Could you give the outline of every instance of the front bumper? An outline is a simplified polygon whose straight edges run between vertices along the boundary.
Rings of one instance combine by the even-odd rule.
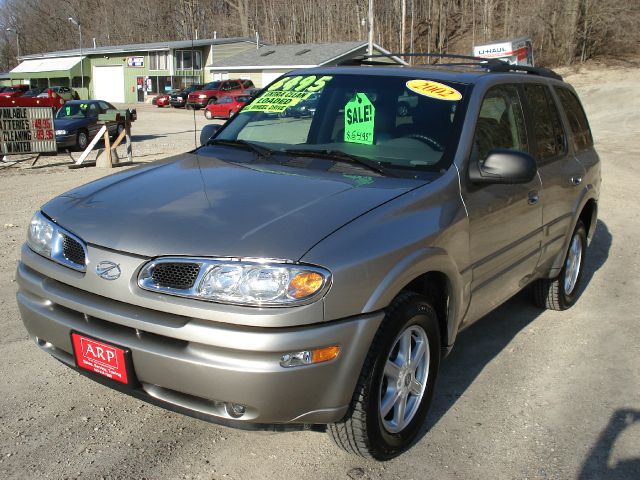
[[[56,136],[56,144],[58,148],[72,147],[76,145],[76,134],[75,133],[62,136]]]
[[[203,107],[207,105],[208,104],[208,100],[209,99],[206,98],[202,99],[190,99],[187,101],[187,105],[194,107]]]
[[[170,409],[218,423],[245,428],[265,428],[273,424],[281,426],[323,424],[340,420],[346,413],[367,352],[383,316],[381,312],[327,323],[285,328],[259,328],[233,325],[144,308],[91,293],[44,275],[34,268],[34,263],[44,262],[57,269],[70,270],[39,257],[25,247],[17,272],[18,289],[17,300],[25,327],[38,346],[68,366],[76,368],[70,336],[72,330],[131,349],[135,374],[140,384],[135,390],[121,388],[104,379],[101,383]],[[321,364],[290,368],[280,367],[279,360],[284,353],[335,344],[341,345],[341,353],[335,360]],[[246,412],[239,420],[228,414],[225,405],[232,402],[246,406]],[[164,302],[172,302],[171,297],[165,297]],[[208,304],[209,309],[215,309],[215,304]]]

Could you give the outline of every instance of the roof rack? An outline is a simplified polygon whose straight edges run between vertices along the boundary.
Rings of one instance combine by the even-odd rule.
[[[384,54],[363,55],[362,57],[353,59],[349,64],[354,65],[392,65],[390,64],[369,59],[377,58],[400,57],[421,57],[450,58],[460,60],[468,60],[468,62],[463,62],[436,64],[428,64],[429,67],[438,66],[478,66],[490,72],[525,72],[529,74],[537,75],[558,80],[563,80],[561,75],[550,69],[542,67],[536,67],[520,65],[513,65],[498,59],[489,59],[480,57],[465,55],[442,53],[388,53]]]

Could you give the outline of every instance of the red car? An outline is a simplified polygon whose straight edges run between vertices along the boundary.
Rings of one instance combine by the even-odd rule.
[[[210,103],[214,103],[219,98],[226,95],[238,94],[242,93],[245,89],[254,87],[252,80],[242,79],[233,79],[231,80],[214,81],[205,85],[203,89],[194,91],[188,94],[187,107],[198,109],[206,106]]]
[[[23,85],[16,85],[4,87],[4,91],[0,92],[0,97],[9,98],[19,97],[20,96],[30,89],[30,85],[21,84]]]
[[[216,117],[231,118],[235,113],[251,100],[251,96],[247,94],[235,94],[233,95],[228,95],[221,97],[213,103],[208,104],[205,108],[204,116],[210,120]]]
[[[160,94],[155,97],[154,102],[156,106],[160,108],[161,107],[170,106],[170,95],[168,94]]]

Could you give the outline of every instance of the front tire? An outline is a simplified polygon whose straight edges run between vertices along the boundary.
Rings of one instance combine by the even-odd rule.
[[[330,424],[327,431],[338,447],[350,453],[379,460],[388,460],[398,455],[411,446],[422,428],[430,405],[439,368],[441,347],[438,320],[434,310],[426,299],[418,294],[407,292],[399,295],[387,310],[386,316],[375,337],[360,375],[348,414],[341,422]]]
[[[587,247],[587,238],[586,229],[582,221],[578,221],[571,238],[570,244],[564,260],[563,266],[558,276],[551,279],[540,279],[533,283],[532,287],[534,303],[541,308],[561,311],[569,308],[575,304],[579,295]]]
[[[84,130],[82,130],[78,132],[76,140],[76,149],[79,151],[83,151],[87,148],[89,141],[88,136],[88,132]]]

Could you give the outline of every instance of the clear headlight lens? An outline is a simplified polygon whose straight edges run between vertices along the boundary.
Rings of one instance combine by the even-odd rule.
[[[62,129],[60,130],[55,130],[55,134],[58,135],[66,135],[68,133],[67,130]]]
[[[37,211],[33,216],[28,229],[27,236],[27,245],[35,252],[56,262],[78,271],[85,272],[87,254],[85,245],[79,238],[64,229],[44,216],[41,212]],[[78,264],[77,251],[75,256],[67,257],[65,253],[65,242],[70,242],[75,244],[75,248],[81,248],[84,253],[84,261]]]
[[[203,99],[207,98],[207,95],[205,94],[201,94],[197,96],[199,97],[197,98]]]
[[[27,236],[27,242],[31,249],[43,256],[50,258],[52,253],[55,226],[38,211],[33,217],[30,223]]]
[[[330,285],[331,274],[322,268],[284,263],[263,259],[247,261],[238,261],[178,258],[166,257],[149,263],[141,270],[138,284],[144,289],[223,303],[260,306],[287,306],[308,303],[320,297]],[[176,263],[199,263],[201,272],[191,288],[177,289],[154,280],[153,271],[159,264]]]

